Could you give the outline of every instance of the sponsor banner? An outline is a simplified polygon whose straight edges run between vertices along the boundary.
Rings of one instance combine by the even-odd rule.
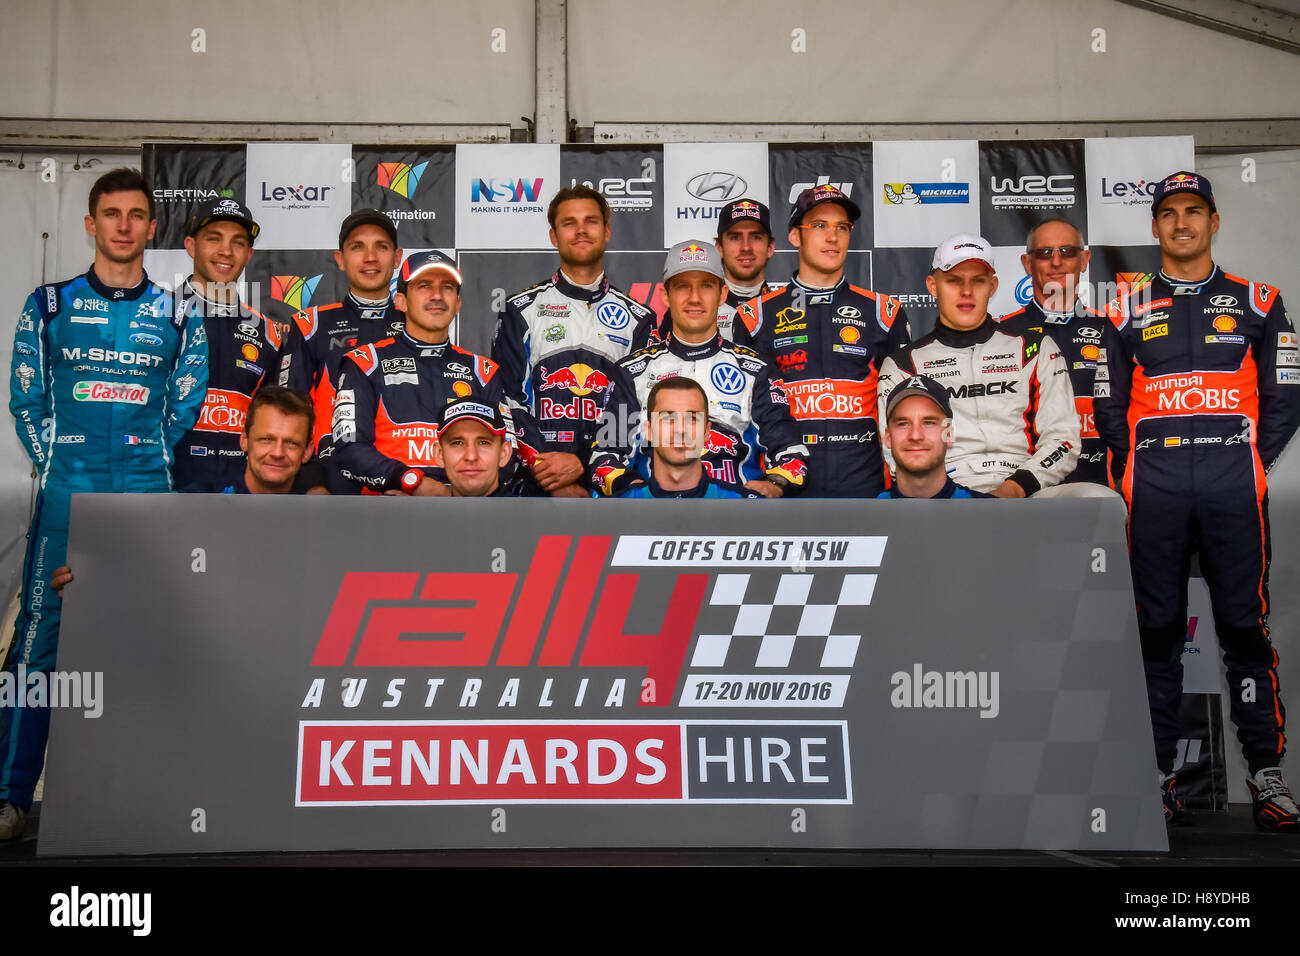
[[[352,146],[345,144],[251,143],[246,146],[245,203],[261,230],[255,245],[259,249],[336,249],[339,226],[352,208]]]
[[[584,184],[601,192],[611,207],[611,238],[606,248],[614,251],[663,248],[663,187],[662,183],[663,149],[658,147],[629,146],[609,147],[573,146],[565,145],[560,148],[561,186],[567,188]]]
[[[224,198],[239,199],[245,195],[245,148],[241,146],[221,146],[145,144],[142,149],[142,173],[152,187],[157,227],[151,246],[156,249],[181,248],[188,233],[190,218],[201,209]],[[264,225],[260,217],[254,214],[254,220]]]
[[[352,184],[352,209],[374,208],[385,212],[397,226],[399,244],[408,252],[413,249],[453,246],[455,242],[454,201],[455,149],[450,146],[440,147],[424,147],[418,150],[377,147],[354,147],[355,178]]]
[[[768,185],[768,146],[762,143],[668,143],[663,148],[664,187],[663,240],[665,246],[692,239],[712,239],[716,234],[718,213],[722,205],[735,199],[750,198],[771,206]]]
[[[549,252],[524,251],[518,252],[472,251],[459,253],[458,264],[464,280],[457,342],[461,347],[482,355],[490,355],[498,320],[509,299],[538,283],[549,279],[558,267],[558,258],[553,250]]]
[[[771,221],[777,248],[783,250],[794,249],[788,238],[788,221],[798,194],[803,190],[827,183],[832,184],[861,207],[863,216],[855,226],[849,248],[856,250],[870,249],[873,245],[873,216],[869,213],[872,182],[872,145],[868,143],[851,144],[770,145],[768,150],[771,188]]]
[[[925,281],[930,272],[933,251],[919,248],[877,249],[873,255],[875,289],[899,299],[907,315],[912,339],[916,339],[928,333],[937,321],[937,302],[928,289]]]
[[[1084,174],[1083,139],[1065,140],[981,141],[979,145],[980,181],[980,232],[991,244],[1023,247],[1029,230],[1045,217],[1061,217],[1078,227],[1087,243],[1086,178]]]
[[[545,249],[551,246],[546,212],[550,200],[560,187],[560,147],[554,144],[461,144],[456,146],[455,189],[455,247],[471,249]]]
[[[1150,280],[1162,268],[1159,247],[1154,245],[1134,245],[1126,246],[1094,245],[1090,247],[1091,257],[1088,272],[1090,281],[1085,288],[1088,296],[1086,300],[1094,309],[1103,310],[1120,295]]]
[[[348,291],[347,276],[338,268],[331,253],[310,250],[262,249],[255,247],[255,252],[244,272],[244,288],[247,292],[246,301],[250,306],[283,326],[295,312],[307,308],[341,301]],[[333,228],[333,242],[337,244],[338,223]]]
[[[1036,510],[1032,527],[1006,519],[1016,503],[915,502],[926,514],[885,501],[861,502],[851,520],[832,502],[795,500],[767,515],[753,534],[753,502],[590,502],[561,507],[520,500],[462,500],[436,513],[384,499],[74,495],[68,563],[95,569],[64,608],[59,667],[102,672],[112,698],[96,721],[55,713],[39,850],[47,855],[507,846],[977,847],[1164,850],[1166,834],[1150,781],[1154,762],[1125,549],[1124,508],[1110,500],[1053,501]],[[247,561],[248,540],[264,540],[268,520],[278,528],[264,560],[297,563],[298,572],[267,589],[263,563]],[[299,548],[325,525],[366,529],[343,549]],[[946,528],[944,549],[914,534],[918,522]],[[206,827],[176,826],[203,806]],[[933,601],[932,580],[946,580],[948,600]],[[147,805],[152,812],[122,819],[120,807]],[[1096,548],[1107,553],[1107,574],[1094,573]],[[168,773],[154,773],[158,753],[168,754]],[[788,825],[796,807],[808,826]]]
[[[869,203],[863,203],[863,210],[871,209],[875,224],[874,241],[880,246],[925,247],[931,250],[946,238],[959,232],[979,232],[981,186],[978,142],[972,140],[879,142],[873,144],[873,187]]]
[[[1094,243],[1111,244],[1157,244],[1151,233],[1151,197],[1156,184],[1172,172],[1195,169],[1194,143],[1191,136],[1169,137],[1089,138],[1084,140],[1089,240]]]
[[[183,248],[147,248],[144,253],[143,267],[150,280],[166,288],[175,290],[180,288],[183,283],[193,272],[193,260]],[[239,282],[241,294],[244,292],[245,278],[241,275]]]

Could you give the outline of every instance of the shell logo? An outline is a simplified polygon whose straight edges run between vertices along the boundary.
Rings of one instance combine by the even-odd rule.
[[[839,336],[844,343],[849,344],[855,344],[861,337],[861,333],[855,328],[850,326],[841,329]]]
[[[1233,318],[1227,315],[1220,315],[1213,320],[1212,324],[1215,329],[1221,333],[1228,333],[1233,331],[1236,327],[1237,323]]]
[[[258,349],[253,345],[249,343],[245,343],[241,348],[241,352],[244,358],[249,361],[255,361],[258,357]]]
[[[1083,359],[1091,361],[1096,361],[1099,356],[1099,348],[1095,345],[1086,345],[1081,349],[1080,353]]]
[[[472,392],[471,386],[466,381],[457,381],[453,383],[452,389],[458,397],[465,398],[470,396]]]

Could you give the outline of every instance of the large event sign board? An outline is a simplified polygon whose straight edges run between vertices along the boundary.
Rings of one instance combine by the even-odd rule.
[[[1125,545],[1123,508],[1117,500],[936,502],[846,501],[626,502],[74,495],[69,557],[78,579],[66,594],[59,669],[103,672],[102,717],[55,710],[39,845],[41,855],[466,847],[836,847],[1166,849]]]

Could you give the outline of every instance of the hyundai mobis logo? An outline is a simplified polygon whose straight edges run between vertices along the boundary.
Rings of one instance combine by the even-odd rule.
[[[300,703],[298,805],[705,800],[709,802],[851,802],[847,724],[830,713],[843,709],[887,539],[883,536],[557,536],[541,536],[524,572],[354,572],[345,575],[311,660],[312,671]]]

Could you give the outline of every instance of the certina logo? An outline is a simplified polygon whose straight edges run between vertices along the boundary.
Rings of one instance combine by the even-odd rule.
[[[97,347],[90,348],[84,351],[80,347],[72,348],[63,347],[62,351],[65,361],[75,361],[115,362],[125,366],[139,365],[150,367],[159,367],[163,361],[163,357],[142,352],[108,350]]]
[[[92,381],[88,382],[83,381],[74,384],[73,397],[78,402],[107,402],[138,405],[147,404],[150,390],[144,387],[130,384]]]
[[[110,311],[110,307],[108,303],[97,299],[84,299],[79,297],[74,300],[73,305],[75,310],[80,311],[88,311],[108,313]]]
[[[1029,208],[1033,209],[1068,208],[1075,206],[1074,176],[1066,174],[1044,175],[1024,175],[1016,179],[991,176],[992,206],[997,209]]]
[[[197,202],[214,200],[223,197],[233,197],[233,190],[229,188],[224,188],[219,191],[213,188],[204,187],[170,189],[158,188],[153,190],[154,200],[168,202]]]
[[[850,197],[854,186],[853,181],[837,183],[830,182],[828,175],[819,175],[814,182],[803,182],[792,184],[787,200],[792,206],[803,191],[821,186],[828,185],[837,189],[846,197]]]
[[[595,189],[603,195],[611,209],[623,211],[646,211],[653,207],[653,178],[628,178],[606,177],[594,182],[589,180],[581,181],[582,185]],[[579,185],[580,181],[571,178],[571,187]]]
[[[688,179],[685,185],[686,191],[695,198],[706,202],[725,203],[744,195],[748,187],[747,181],[736,173],[720,171],[711,171],[698,174]]]
[[[921,663],[914,663],[911,671],[898,671],[892,674],[890,701],[894,708],[938,708],[978,710],[980,718],[995,719],[1000,712],[999,689],[1000,671],[949,671],[925,670]]]

